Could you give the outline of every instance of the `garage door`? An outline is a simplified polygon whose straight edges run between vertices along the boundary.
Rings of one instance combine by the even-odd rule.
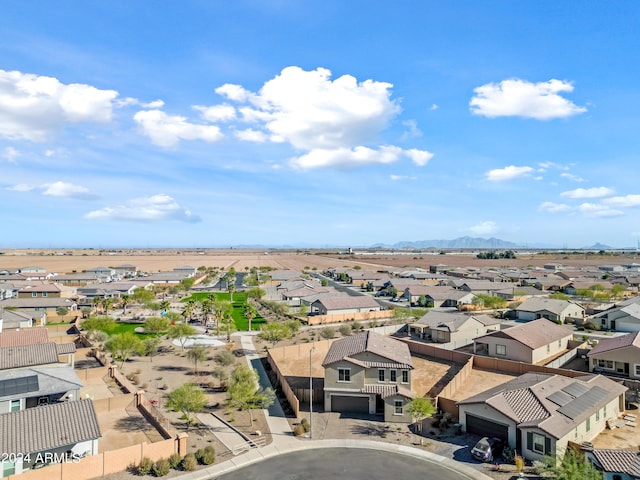
[[[467,432],[477,434],[482,436],[497,437],[507,441],[508,437],[508,426],[501,424],[479,417],[466,413],[466,428]]]
[[[332,412],[369,413],[369,397],[361,397],[337,395],[331,395],[331,408]]]

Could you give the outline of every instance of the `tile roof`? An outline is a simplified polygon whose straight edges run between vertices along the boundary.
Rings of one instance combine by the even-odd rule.
[[[414,398],[415,394],[408,389],[398,385],[390,385],[366,384],[361,391],[363,393],[372,394],[380,394],[381,398],[387,398],[396,395],[401,395],[408,398]]]
[[[512,420],[520,427],[537,427],[557,439],[561,438],[582,423],[597,410],[621,395],[627,390],[624,386],[601,375],[591,375],[573,378],[557,375],[534,373],[527,373],[513,380],[458,402],[458,405],[485,403]]]
[[[92,400],[88,399],[82,399],[26,409],[0,415],[0,451],[10,453],[28,453],[43,452],[58,448],[72,445],[84,441],[98,439],[101,435],[99,426]]]
[[[593,455],[605,472],[620,473],[624,473],[636,477],[640,477],[640,451],[628,450],[600,449],[594,449],[589,451]]]
[[[485,338],[489,337],[508,338],[512,339],[534,350],[536,349],[572,335],[571,331],[564,327],[546,319],[543,318],[535,320],[516,326],[494,332],[488,334],[477,338],[476,341],[480,342]]]
[[[50,364],[59,362],[57,345],[53,342],[28,345],[23,345],[0,348],[0,370],[4,370],[12,368],[16,368]]]
[[[356,296],[336,296],[320,298],[314,303],[318,302],[324,306],[327,311],[334,310],[338,310],[356,308],[380,308],[380,304],[372,297],[365,295],[360,295]]]
[[[0,348],[37,344],[50,342],[49,341],[47,328],[25,328],[25,329],[9,331],[4,331],[0,332]]]
[[[603,339],[599,341],[597,345],[586,354],[590,357],[597,354],[629,347],[633,346],[640,349],[640,332],[634,332],[628,334],[616,337]]]
[[[402,342],[371,331],[366,331],[360,333],[336,340],[331,345],[322,365],[327,366],[333,363],[343,360],[358,362],[364,366],[371,362],[365,362],[351,357],[364,352],[369,352],[387,359],[391,361],[380,365],[389,366],[389,362],[396,368],[407,368],[412,369],[413,365],[408,346]]]
[[[516,306],[516,311],[536,312],[544,310],[557,314],[563,313],[571,304],[579,306],[573,302],[566,300],[546,298],[529,298],[517,307]]]

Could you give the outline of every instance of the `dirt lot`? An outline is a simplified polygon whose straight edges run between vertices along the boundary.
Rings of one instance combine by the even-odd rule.
[[[115,266],[125,264],[134,264],[142,271],[153,272],[168,270],[181,265],[216,267],[227,269],[232,266],[238,271],[243,271],[245,267],[268,266],[278,269],[302,270],[305,266],[321,270],[332,267],[352,267],[357,265],[366,270],[382,270],[386,267],[400,268],[405,267],[417,267],[426,268],[434,264],[443,264],[459,267],[542,267],[545,263],[556,262],[573,267],[628,263],[633,260],[634,256],[585,254],[566,255],[552,254],[540,255],[524,254],[515,259],[481,260],[472,255],[434,255],[424,254],[372,255],[326,255],[312,250],[310,255],[282,250],[269,250],[266,255],[264,250],[227,250],[217,249],[203,250],[204,255],[192,250],[119,250],[113,255],[106,251],[92,249],[82,250],[57,250],[36,249],[32,250],[3,250],[3,254],[0,258],[0,268],[18,268],[30,265],[40,266],[50,272],[69,273],[74,270],[79,271],[100,266]]]
[[[511,375],[485,370],[473,369],[470,375],[467,379],[463,387],[458,389],[453,396],[452,400],[462,400],[509,381],[518,377],[515,375]]]

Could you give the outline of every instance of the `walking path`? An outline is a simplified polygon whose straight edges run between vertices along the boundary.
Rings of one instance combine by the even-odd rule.
[[[199,422],[207,426],[207,427],[215,436],[221,442],[226,446],[228,450],[233,451],[234,447],[247,442],[242,435],[212,414],[198,414],[196,416]]]

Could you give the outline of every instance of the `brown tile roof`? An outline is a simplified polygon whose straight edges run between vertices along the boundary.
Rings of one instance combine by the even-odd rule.
[[[401,395],[408,398],[414,398],[415,394],[408,389],[398,385],[387,385],[367,384],[362,388],[361,392],[369,394],[380,394],[383,399],[396,395]]]
[[[635,332],[612,338],[601,339],[596,346],[588,352],[587,356],[592,356],[597,354],[632,346],[640,349],[640,332]]]
[[[49,342],[48,331],[46,328],[26,328],[21,330],[3,331],[0,334],[0,348],[8,347],[29,345]]]
[[[17,346],[0,348],[0,370],[57,363],[59,361],[58,356],[58,350],[57,345],[52,342],[30,345],[21,345]]]
[[[534,350],[553,342],[572,335],[572,331],[542,317],[541,319],[535,320],[516,326],[494,332],[488,334],[477,338],[476,340],[481,342],[483,338],[491,337],[506,338],[512,339]]]
[[[98,439],[101,435],[99,426],[92,400],[88,399],[83,399],[32,408],[0,415],[0,451],[8,453],[23,454],[48,451],[56,448],[68,446],[84,441]]]
[[[557,375],[527,373],[513,380],[458,402],[459,405],[485,403],[512,420],[520,427],[537,427],[557,439],[561,438],[582,423],[597,410],[621,395],[627,390],[624,386],[600,375],[595,375],[573,378]]]
[[[412,369],[413,365],[409,349],[405,343],[383,335],[370,331],[366,331],[334,341],[331,345],[323,362],[323,367],[336,362],[344,360],[351,361],[365,367],[369,366],[373,367],[374,363],[351,358],[360,353],[369,352],[389,360],[389,363],[380,363],[376,362],[375,366],[390,368],[403,368]]]
[[[75,353],[76,351],[76,346],[74,343],[70,342],[66,343],[56,344],[56,348],[58,355],[68,354]]]
[[[605,472],[624,473],[636,477],[640,477],[640,452],[631,450],[598,449],[594,449],[589,452],[594,456]]]
[[[372,297],[364,295],[360,295],[356,296],[340,296],[326,297],[316,300],[324,306],[326,310],[338,310],[354,308],[380,308],[380,304]]]

